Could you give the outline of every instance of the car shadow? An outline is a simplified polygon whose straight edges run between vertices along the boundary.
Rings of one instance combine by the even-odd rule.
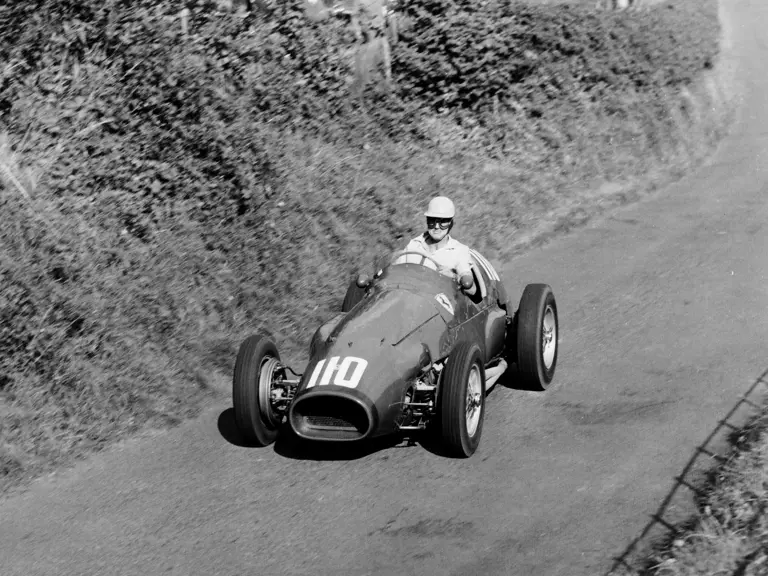
[[[438,434],[433,431],[425,430],[413,436],[410,440],[426,451],[441,458],[456,459],[456,457],[448,452],[445,448],[445,444],[441,440]]]
[[[273,446],[274,452],[285,458],[300,460],[329,461],[327,460],[345,461],[354,460],[366,457],[383,450],[413,446],[417,443],[408,440],[402,435],[393,435],[360,442],[338,443],[309,441],[301,439],[287,426],[283,426]],[[217,421],[217,427],[222,438],[234,446],[248,448],[259,448],[247,442],[242,436],[237,428],[234,415],[234,409],[230,407],[221,412]]]
[[[220,434],[226,441],[235,446],[242,447],[254,447],[243,438],[238,429],[235,420],[234,409],[230,407],[221,412],[217,420],[217,427]]]
[[[300,438],[286,425],[281,431],[274,445],[274,449],[277,454],[285,458],[300,460],[329,461],[349,461],[363,458],[384,450],[405,448],[408,446],[403,444],[403,438],[397,435],[381,437],[366,441],[337,443],[331,442],[309,441]]]
[[[493,389],[500,387],[512,390],[535,392],[541,392],[541,390],[533,387],[525,383],[521,377],[519,377],[516,364],[510,363],[507,369],[494,386]]]
[[[516,390],[527,390],[529,389],[524,383],[521,378],[518,377],[517,368],[515,364],[510,364],[506,371],[501,376],[493,388],[503,387],[504,388]]]

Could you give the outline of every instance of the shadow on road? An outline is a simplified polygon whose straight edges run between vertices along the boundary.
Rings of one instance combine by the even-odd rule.
[[[217,422],[217,427],[219,432],[224,439],[231,444],[240,447],[252,447],[242,437],[236,425],[233,408],[226,408],[219,416]]]
[[[393,448],[406,448],[414,444],[413,441],[403,445],[405,438],[400,434],[358,443],[326,443],[306,441],[299,438],[286,426],[281,429],[273,448],[277,454],[286,458],[302,460],[353,460],[362,458],[383,450]],[[235,446],[260,449],[246,442],[238,431],[234,416],[234,409],[230,407],[221,412],[217,421],[217,427],[220,434],[226,441]]]
[[[525,383],[517,371],[517,365],[514,363],[510,363],[506,371],[505,371],[491,390],[501,387],[506,389],[531,392],[541,392],[541,390],[537,389],[530,385]],[[556,374],[554,382],[558,381]]]
[[[611,567],[604,576],[614,574],[620,567],[631,574],[644,575],[654,573],[651,569],[655,563],[649,559],[631,562],[632,554],[640,550],[640,545],[655,527],[662,527],[667,532],[664,536],[650,543],[649,552],[668,549],[673,540],[693,527],[696,518],[690,518],[686,521],[676,523],[666,520],[664,516],[679,488],[683,486],[692,491],[698,505],[706,495],[700,485],[690,478],[694,472],[694,466],[702,453],[721,463],[727,459],[707,447],[723,429],[729,429],[727,441],[732,450],[738,444],[744,430],[749,427],[749,423],[745,426],[736,426],[730,422],[740,407],[747,406],[757,411],[758,418],[763,409],[762,405],[751,399],[755,391],[761,384],[768,385],[768,369],[754,381],[749,389],[735,404],[696,450],[678,476],[674,478],[674,485],[639,535],[629,544],[619,556],[615,557]],[[703,485],[716,473],[716,469],[706,472]]]
[[[286,458],[304,460],[328,461],[326,460],[345,461],[360,459],[381,451],[394,448],[407,448],[402,444],[403,438],[396,436],[379,438],[363,442],[337,443],[308,441],[298,438],[287,426],[279,435],[274,447],[276,453]]]

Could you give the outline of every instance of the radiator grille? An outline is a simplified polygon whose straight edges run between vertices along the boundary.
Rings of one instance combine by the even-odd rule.
[[[305,415],[305,420],[309,426],[315,427],[332,428],[351,430],[357,430],[356,426],[351,422],[343,418],[319,415]]]
[[[321,440],[351,440],[363,438],[370,432],[369,428],[373,425],[369,416],[369,412],[355,400],[341,395],[312,394],[308,397],[297,399],[291,411],[291,423],[295,430],[304,437]]]

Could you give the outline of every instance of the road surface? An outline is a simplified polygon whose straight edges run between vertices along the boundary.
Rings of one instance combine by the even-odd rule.
[[[753,379],[768,367],[768,10],[766,0],[722,0],[731,42],[729,56],[740,83],[739,114],[732,133],[705,167],[671,188],[500,266],[511,294],[519,294],[525,282],[545,281],[555,288],[561,316],[561,351],[555,385],[543,394],[497,386],[490,396],[481,449],[471,460],[445,459],[420,446],[378,446],[363,453],[297,453],[291,443],[260,450],[241,448],[226,441],[232,415],[221,405],[176,430],[131,441],[0,503],[0,571],[4,576],[65,575],[398,575],[573,575],[603,573],[641,529],[674,484],[674,476]]]

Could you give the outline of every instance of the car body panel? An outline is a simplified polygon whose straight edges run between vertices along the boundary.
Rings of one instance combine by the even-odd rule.
[[[336,315],[316,331],[311,343],[309,364],[300,381],[290,408],[288,422],[301,438],[329,440],[356,440],[395,432],[402,415],[405,394],[419,374],[436,362],[447,357],[458,341],[469,340],[479,345],[486,363],[503,353],[506,327],[506,314],[498,305],[497,275],[476,259],[475,266],[476,282],[484,287],[473,299],[462,293],[456,281],[420,264],[399,264],[389,266],[380,271],[366,291],[366,296],[345,314]],[[345,405],[344,410],[335,415],[327,398]],[[319,426],[317,422],[333,423],[346,431],[331,430],[332,426]],[[351,412],[360,413],[344,425],[345,417]],[[358,425],[366,417],[370,422]]]

